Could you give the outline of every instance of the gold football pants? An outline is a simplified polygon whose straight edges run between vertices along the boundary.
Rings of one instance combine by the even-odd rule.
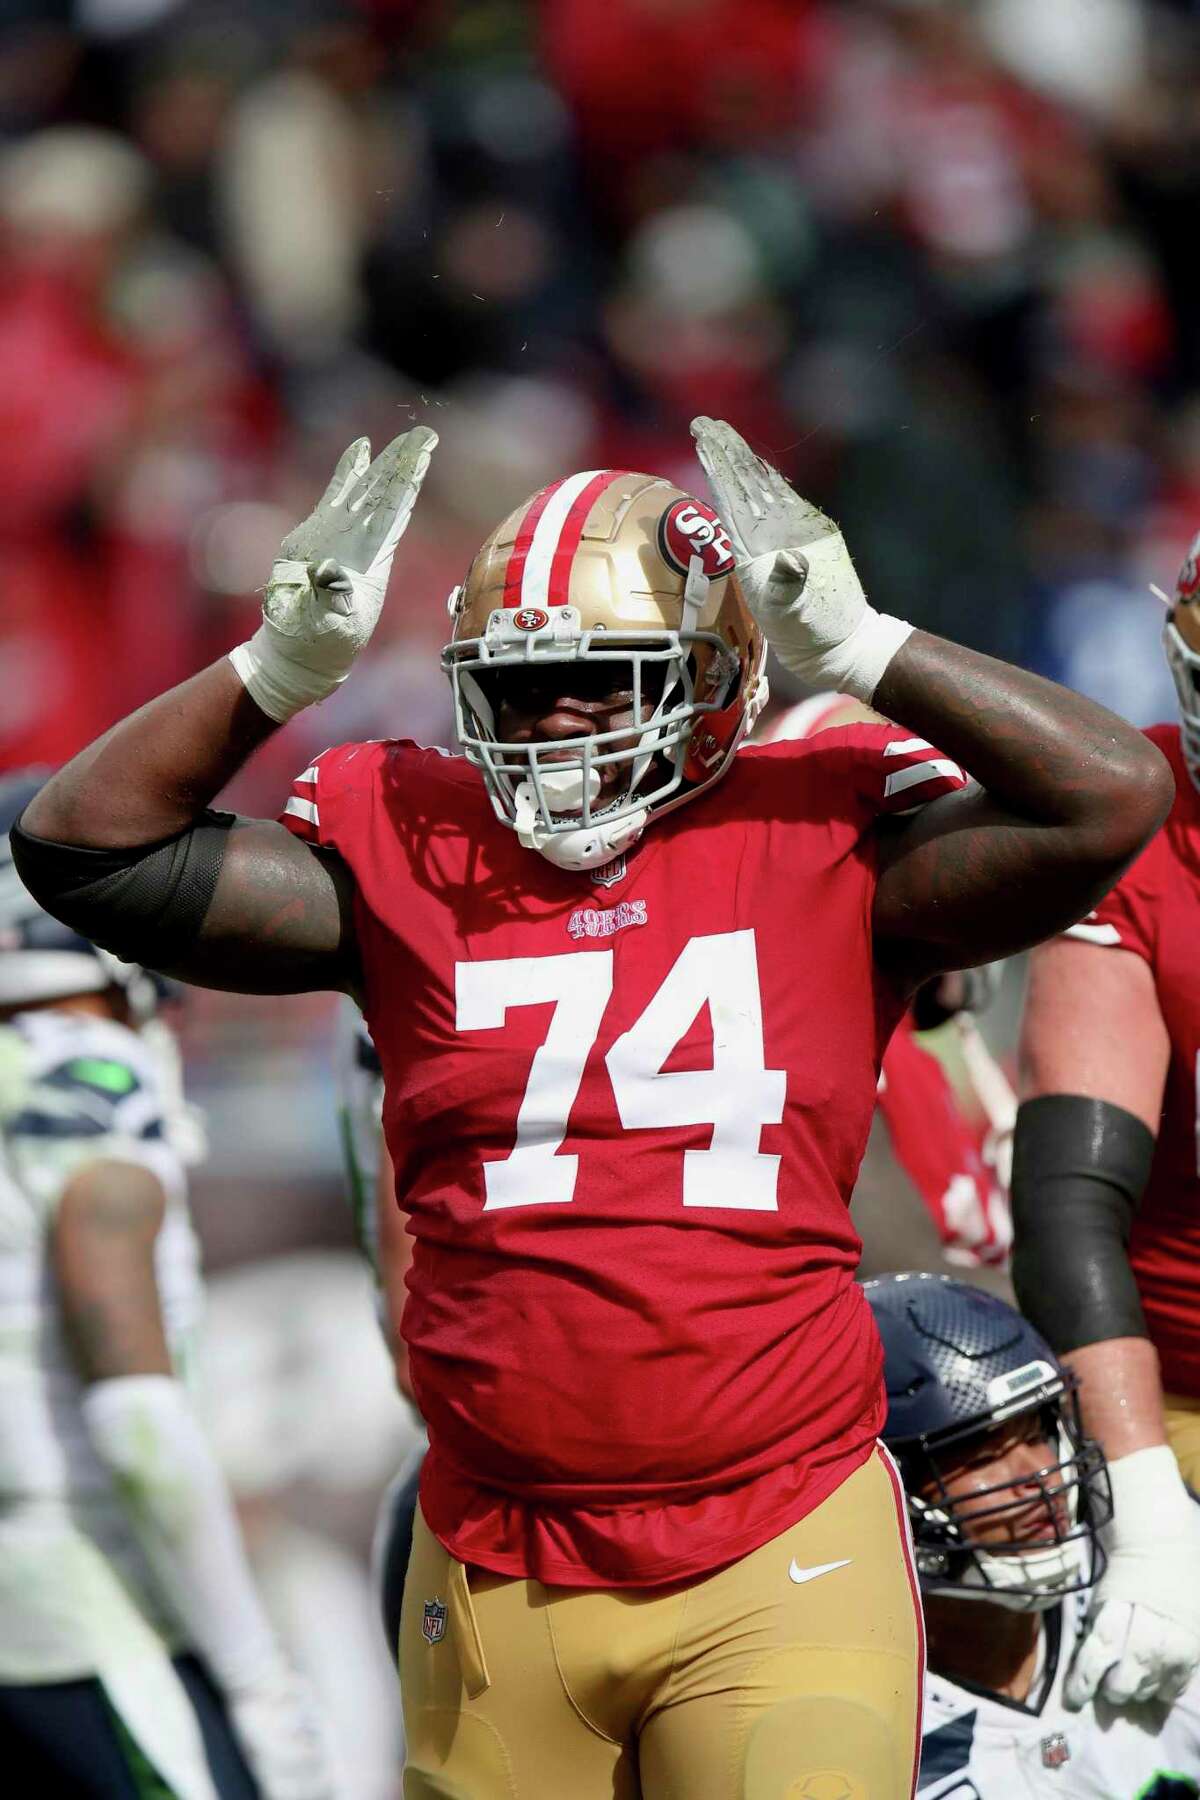
[[[399,1658],[406,1731],[405,1800],[911,1800],[918,1749],[923,1637],[899,1481],[879,1451],[812,1514],[730,1567],[677,1588],[647,1590],[573,1590],[464,1568],[434,1538],[419,1515],[404,1598]]]
[[[1174,1453],[1184,1479],[1196,1494],[1200,1494],[1200,1399],[1172,1394],[1164,1394],[1164,1409],[1168,1441]]]

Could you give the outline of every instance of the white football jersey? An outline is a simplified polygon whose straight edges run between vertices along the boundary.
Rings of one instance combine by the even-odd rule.
[[[185,1378],[201,1306],[198,1250],[187,1213],[183,1167],[172,1129],[176,1108],[159,1059],[138,1034],[107,1020],[49,1008],[22,1014],[0,1026],[0,1681],[63,1680],[94,1672],[113,1657],[117,1643],[175,1642],[174,1623],[166,1617],[110,1476],[92,1448],[80,1408],[82,1386],[67,1342],[49,1254],[49,1234],[60,1199],[73,1173],[99,1157],[142,1164],[161,1181],[168,1205],[155,1247],[156,1274],[166,1330],[176,1372]]]
[[[1062,1689],[1089,1596],[1077,1596],[1043,1615],[1042,1661],[1031,1692],[1032,1705],[1022,1705],[958,1685],[931,1671],[926,1679],[918,1800],[1097,1800],[1193,1800],[1200,1795],[1200,1680],[1195,1678],[1175,1705],[1150,1704],[1118,1708],[1101,1701],[1071,1713],[1063,1704]],[[984,1631],[985,1605],[964,1601],[976,1607]]]

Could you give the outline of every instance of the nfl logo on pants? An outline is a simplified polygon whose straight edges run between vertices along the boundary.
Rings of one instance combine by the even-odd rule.
[[[422,1623],[422,1632],[425,1639],[431,1646],[441,1641],[445,1634],[447,1617],[447,1605],[436,1598],[424,1603]]]

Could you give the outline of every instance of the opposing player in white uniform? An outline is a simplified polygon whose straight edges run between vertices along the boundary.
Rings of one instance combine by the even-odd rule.
[[[1074,1377],[1021,1315],[998,1298],[944,1276],[907,1273],[865,1284],[883,1341],[888,1408],[884,1440],[899,1463],[908,1501],[924,1600],[928,1653],[918,1794],[921,1800],[1183,1800],[1200,1795],[1200,1683],[1194,1680],[1172,1706],[1159,1702],[1120,1707],[1095,1699],[1076,1712],[1064,1707],[1063,1688],[1090,1595],[1104,1564],[1097,1532],[1111,1517],[1111,1495],[1102,1451],[1081,1430]]]
[[[255,1800],[332,1800],[336,1792],[309,1696],[285,1663],[253,1590],[228,1493],[190,1408],[184,1382],[202,1301],[197,1249],[187,1213],[181,1104],[162,1043],[135,1028],[153,986],[140,969],[117,962],[48,918],[25,893],[8,856],[7,827],[38,784],[14,777],[0,786],[0,1737],[4,1792],[44,1800]]]

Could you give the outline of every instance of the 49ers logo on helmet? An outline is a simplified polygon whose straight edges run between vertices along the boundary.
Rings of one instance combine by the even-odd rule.
[[[1200,533],[1192,542],[1179,574],[1176,586],[1176,601],[1187,603],[1195,601],[1200,593]]]
[[[728,534],[715,512],[701,502],[690,499],[679,499],[662,514],[658,527],[659,545],[666,562],[681,574],[687,574],[692,556],[700,556],[704,575],[712,579],[727,575],[734,567],[733,548]]]
[[[513,623],[519,630],[531,632],[541,629],[549,623],[549,615],[544,611],[535,607],[523,607],[513,612]]]

